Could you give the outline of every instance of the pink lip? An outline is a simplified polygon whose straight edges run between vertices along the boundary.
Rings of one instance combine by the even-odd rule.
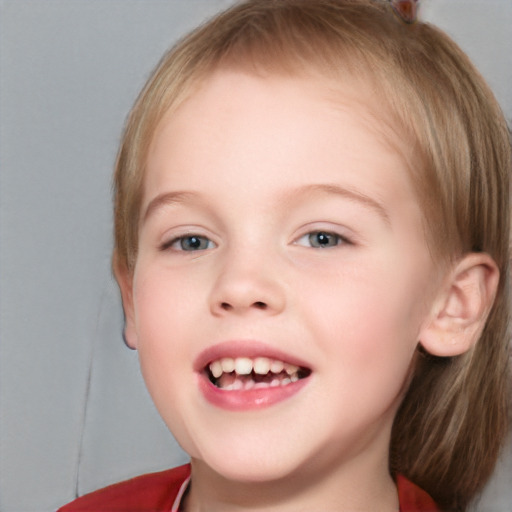
[[[198,375],[198,382],[199,388],[205,399],[213,405],[231,411],[244,411],[267,407],[287,399],[298,393],[309,381],[308,377],[299,380],[284,386],[245,390],[224,390],[217,387],[210,381],[204,369],[210,363],[223,357],[265,357],[279,360],[302,367],[307,368],[307,364],[295,357],[278,350],[264,343],[256,341],[227,341],[208,348],[199,354],[194,364],[194,368]]]
[[[270,406],[287,399],[299,392],[308,382],[309,378],[307,377],[285,386],[236,391],[231,391],[220,389],[210,382],[207,376],[204,373],[199,376],[199,388],[206,400],[215,406],[232,411],[247,411]]]

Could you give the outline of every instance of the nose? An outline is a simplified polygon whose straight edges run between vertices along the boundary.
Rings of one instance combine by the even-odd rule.
[[[246,254],[239,253],[226,259],[219,270],[210,295],[210,311],[216,316],[222,316],[228,314],[243,315],[257,312],[272,315],[278,314],[285,308],[285,295],[283,280],[279,278],[278,271],[275,265],[267,258],[250,257]]]

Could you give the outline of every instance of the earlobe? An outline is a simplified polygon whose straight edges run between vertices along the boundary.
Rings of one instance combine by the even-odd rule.
[[[443,357],[460,355],[473,347],[477,342],[485,325],[488,316],[493,304],[499,281],[499,270],[495,262],[489,255],[482,253],[471,253],[462,258],[448,275],[444,285],[440,291],[431,311],[430,319],[420,333],[420,343],[430,354]]]
[[[114,254],[113,261],[113,271],[120,290],[125,318],[125,323],[123,335],[126,345],[132,349],[137,349],[137,345],[138,339],[136,331],[133,298],[133,275],[126,266],[125,264],[120,263],[119,259],[116,254]]]

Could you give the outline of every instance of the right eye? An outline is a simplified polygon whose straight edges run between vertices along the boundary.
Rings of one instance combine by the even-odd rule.
[[[210,249],[216,245],[212,241],[204,236],[191,234],[175,238],[168,242],[163,244],[161,248],[162,250],[171,249],[177,251],[185,251],[189,252],[200,251]]]

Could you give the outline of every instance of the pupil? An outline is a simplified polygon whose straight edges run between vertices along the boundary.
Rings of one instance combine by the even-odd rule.
[[[197,249],[201,248],[202,242],[201,244],[201,239],[198,237],[193,236],[185,239],[184,242],[185,248],[192,249]]]
[[[328,244],[329,242],[329,236],[324,233],[318,233],[317,236],[317,240],[319,244],[324,245]]]

